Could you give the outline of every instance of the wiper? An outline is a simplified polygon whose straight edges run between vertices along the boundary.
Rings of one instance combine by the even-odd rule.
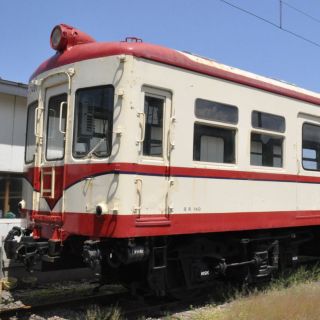
[[[101,146],[104,141],[106,141],[106,138],[101,138],[97,143],[91,150],[87,155],[87,157],[90,157],[88,158],[92,157],[92,154]]]

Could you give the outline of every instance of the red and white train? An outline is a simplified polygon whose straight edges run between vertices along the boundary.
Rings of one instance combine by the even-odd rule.
[[[320,95],[291,85],[246,72],[194,55],[143,42],[135,37],[121,42],[101,43],[75,28],[62,24],[54,28],[51,35],[51,45],[56,54],[40,65],[31,77],[29,86],[23,199],[19,205],[29,221],[27,229],[14,228],[6,238],[5,249],[8,256],[23,261],[30,270],[37,261],[62,265],[78,260],[100,269],[103,283],[120,281],[129,286],[148,288],[157,294],[172,293],[210,285],[219,277],[236,277],[254,280],[268,278],[274,273],[296,264],[319,258],[320,193]]]

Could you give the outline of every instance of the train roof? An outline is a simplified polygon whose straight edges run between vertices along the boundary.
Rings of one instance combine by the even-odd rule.
[[[30,79],[34,78],[43,72],[47,71],[54,68],[80,61],[102,57],[121,55],[128,55],[153,61],[198,73],[213,77],[222,79],[258,89],[314,104],[320,105],[320,94],[300,88],[296,86],[283,82],[254,74],[218,63],[216,61],[157,45],[140,42],[93,42],[79,44],[71,46],[62,52],[58,52],[39,66],[33,74]]]

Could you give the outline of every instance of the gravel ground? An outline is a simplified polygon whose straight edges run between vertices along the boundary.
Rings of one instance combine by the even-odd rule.
[[[68,282],[48,284],[39,286],[35,288],[23,289],[15,289],[10,291],[2,290],[0,304],[0,310],[11,309],[35,304],[38,305],[53,300],[58,301],[62,301],[70,299],[76,296],[81,297],[90,296],[93,290],[98,285],[89,282],[86,280],[75,282]],[[68,302],[66,302],[66,308],[57,308],[53,310],[44,311],[40,311],[36,314],[30,314],[22,319],[42,320],[47,319],[54,320],[71,320],[75,319],[79,320],[86,319],[86,315],[88,307],[87,305],[80,306],[79,308],[75,309],[68,307]],[[122,292],[123,288],[120,286],[103,286],[99,292],[102,294],[109,294]],[[17,317],[13,317],[10,319],[18,319]]]
[[[90,283],[86,280],[75,282],[67,282],[42,285],[35,288],[23,289],[17,289],[10,291],[2,290],[0,305],[0,310],[15,308],[36,304],[42,304],[48,301],[56,300],[63,301],[75,296],[90,296],[93,289],[98,285]],[[38,311],[31,315],[31,313],[23,318],[18,319],[25,320],[29,319],[34,320],[80,320],[113,319],[123,319],[117,315],[117,317],[110,318],[107,316],[110,311],[110,307],[106,306],[97,306],[84,304],[77,308],[70,305],[66,301],[66,306],[57,308],[53,310],[43,311]],[[165,316],[157,318],[146,317],[145,320],[167,319],[177,319],[186,320],[191,319],[198,311],[206,307],[192,307],[187,306],[181,307],[182,311],[174,313],[174,311],[166,312],[162,312]],[[133,298],[129,301],[123,300],[118,304],[129,310],[145,306],[144,300],[140,298]],[[123,287],[119,286],[105,286],[101,288],[102,293],[107,292],[110,294],[123,291]],[[12,316],[12,320],[17,318]]]

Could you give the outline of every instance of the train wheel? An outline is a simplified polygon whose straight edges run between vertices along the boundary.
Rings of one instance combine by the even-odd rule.
[[[168,257],[168,261],[166,273],[166,290],[169,296],[175,299],[182,300],[189,299],[196,296],[200,293],[200,289],[190,286],[190,279],[188,279],[184,269],[183,263],[185,263],[175,255],[171,255],[171,257]]]

